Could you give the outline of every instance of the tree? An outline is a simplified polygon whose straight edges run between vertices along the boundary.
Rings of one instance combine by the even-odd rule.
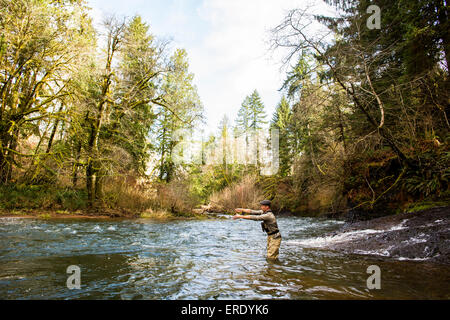
[[[182,130],[191,130],[202,118],[203,107],[198,96],[197,89],[193,82],[193,74],[189,72],[189,66],[187,52],[182,49],[177,49],[172,56],[170,60],[170,66],[171,72],[167,73],[163,80],[162,88],[161,89],[163,100],[165,105],[170,105],[172,109],[167,109],[164,105],[159,109],[157,121],[156,133],[157,144],[156,148],[159,155],[159,178],[167,182],[171,180],[175,172],[176,167],[173,158],[174,148],[178,142],[179,134]]]
[[[100,76],[100,82],[97,86],[97,91],[93,97],[93,109],[88,121],[89,125],[89,132],[86,147],[87,156],[86,167],[86,187],[88,195],[88,202],[89,206],[94,206],[94,200],[102,197],[102,186],[101,181],[103,173],[103,164],[100,160],[99,143],[100,134],[107,116],[106,110],[108,106],[113,104],[113,83],[116,79],[113,67],[113,60],[118,52],[122,43],[123,33],[126,26],[124,22],[120,22],[113,18],[108,18],[105,22],[105,26],[107,30],[107,42],[105,64]]]
[[[292,114],[290,106],[285,96],[283,96],[280,102],[276,108],[272,118],[271,124],[271,128],[279,130],[279,158],[280,160],[279,175],[283,177],[290,175],[292,160],[291,135],[292,123]]]
[[[262,125],[266,124],[268,122],[265,120],[266,116],[264,108],[264,104],[262,103],[261,98],[257,90],[254,90],[252,94],[249,97],[248,102],[248,106],[250,119],[249,128],[253,129],[254,130],[262,129]]]
[[[246,156],[248,152],[252,152],[250,146],[250,140],[253,140],[255,147],[256,166],[260,169],[260,146],[259,131],[267,121],[265,121],[266,115],[264,110],[264,106],[257,90],[254,90],[252,94],[246,97],[243,102],[237,116],[236,123],[237,132],[241,135],[245,134],[246,150]],[[246,163],[247,163],[249,158],[247,156]]]
[[[131,189],[122,186],[147,180],[148,168],[154,153],[159,153],[161,178],[168,182],[179,173],[187,172],[184,165],[178,166],[173,159],[178,141],[176,135],[178,129],[193,129],[202,119],[203,109],[189,67],[186,50],[177,49],[169,59],[168,41],[162,41],[150,33],[150,28],[138,15],[131,19],[106,17],[100,33],[93,29],[84,0],[55,1],[51,0],[0,0],[0,169],[0,184],[40,185],[44,188],[69,188],[70,178],[73,189],[78,189],[81,178],[86,187],[82,190],[69,190],[78,197],[77,208],[111,205],[111,199],[118,199],[118,194]],[[62,205],[58,199],[57,208]]]
[[[423,190],[422,196],[430,196],[430,190],[425,185],[432,186],[437,195],[447,184],[442,164],[449,161],[441,154],[448,147],[440,141],[448,139],[449,126],[446,107],[448,103],[448,35],[441,30],[448,25],[446,1],[402,1],[398,2],[357,0],[343,1],[325,1],[337,8],[337,17],[313,16],[304,9],[295,9],[289,12],[281,24],[274,28],[273,47],[288,49],[284,64],[294,62],[283,87],[294,101],[292,111],[293,132],[298,143],[292,147],[304,153],[294,165],[294,181],[299,186],[309,186],[320,183],[336,186],[336,195],[341,191],[353,203],[358,202],[371,208],[378,200],[404,196],[405,190]],[[374,3],[381,8],[381,29],[369,29],[365,24],[370,15],[366,9]],[[300,187],[311,195],[318,191]],[[426,175],[430,181],[423,180]]]
[[[21,140],[40,130],[39,125],[40,121],[52,121],[61,115],[63,110],[54,105],[64,105],[64,99],[70,95],[68,88],[72,72],[83,57],[84,50],[92,43],[92,29],[86,13],[87,9],[81,1],[66,1],[58,2],[47,0],[39,1],[21,0],[15,1],[1,0],[0,5],[1,16],[0,21],[0,98],[1,102],[0,117],[0,183],[8,183],[11,179],[13,166],[19,166],[17,158],[30,157],[36,158],[37,154],[31,155],[22,153],[17,150]],[[40,149],[36,149],[36,153],[41,153]]]
[[[124,163],[121,163],[121,171],[133,171],[138,175],[144,175],[146,169],[148,154],[152,146],[149,142],[149,132],[154,124],[156,116],[155,111],[150,100],[157,97],[162,74],[167,68],[164,64],[162,57],[166,43],[157,44],[155,38],[149,31],[150,27],[138,16],[134,16],[127,25],[124,31],[120,53],[119,80],[114,100],[120,102],[113,105],[109,123],[105,130],[112,144],[122,148],[132,157],[128,167],[124,167]],[[115,149],[110,151],[114,153]]]

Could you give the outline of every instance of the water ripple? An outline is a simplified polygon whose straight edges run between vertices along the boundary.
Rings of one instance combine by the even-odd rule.
[[[160,222],[145,220],[94,221],[72,220],[49,221],[0,217],[0,299],[168,299],[274,299],[411,298],[421,298],[421,287],[433,292],[430,297],[448,297],[447,285],[442,284],[442,275],[450,273],[448,269],[436,268],[425,271],[419,269],[411,262],[385,262],[362,256],[354,257],[325,250],[319,250],[308,245],[312,241],[319,241],[322,235],[339,227],[342,223],[338,221],[292,217],[278,219],[283,236],[280,258],[276,263],[265,259],[266,237],[261,231],[258,223],[246,221],[219,220]],[[366,268],[371,264],[377,264],[386,271],[383,275],[385,283],[383,293],[371,292],[366,288]],[[82,284],[81,290],[68,290],[65,285],[67,279],[66,268],[70,265],[80,265]]]

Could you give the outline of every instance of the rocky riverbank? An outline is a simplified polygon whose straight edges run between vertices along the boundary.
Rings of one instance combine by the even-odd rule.
[[[412,213],[405,213],[382,217],[366,221],[347,223],[339,230],[319,238],[301,240],[303,246],[316,247],[340,251],[351,254],[369,255],[398,260],[428,261],[437,263],[450,264],[450,206],[429,209]]]

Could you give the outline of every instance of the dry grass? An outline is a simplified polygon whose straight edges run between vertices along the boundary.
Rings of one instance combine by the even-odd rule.
[[[222,191],[214,193],[210,198],[211,207],[211,211],[220,212],[232,212],[234,209],[239,207],[244,208],[255,208],[259,207],[259,202],[264,198],[264,194],[261,188],[257,184],[257,180],[255,176],[248,175],[243,177],[241,181],[225,188]]]
[[[111,208],[121,208],[136,212],[143,212],[154,206],[156,194],[156,190],[149,185],[142,186],[130,183],[124,179],[119,179],[111,179],[104,184],[104,205]]]
[[[191,196],[190,187],[188,182],[182,179],[175,179],[167,183],[161,183],[156,185],[157,191],[157,200],[156,207],[161,208],[159,209],[167,210],[173,213],[184,215],[185,214],[192,213],[194,208],[197,204],[197,201]]]
[[[174,215],[165,210],[157,210],[155,211],[151,209],[148,209],[139,216],[142,218],[146,218],[158,220],[163,220],[163,221],[167,220],[171,220],[175,218]]]

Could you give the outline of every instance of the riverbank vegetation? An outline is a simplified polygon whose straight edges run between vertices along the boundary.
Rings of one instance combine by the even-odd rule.
[[[373,216],[378,212],[396,212],[405,210],[415,201],[443,201],[448,204],[448,180],[450,169],[448,108],[450,104],[449,69],[448,7],[441,1],[402,1],[398,2],[382,1],[374,2],[380,9],[380,28],[369,28],[372,12],[368,9],[372,2],[362,0],[358,1],[326,1],[339,11],[338,18],[318,15],[311,17],[306,10],[292,10],[273,31],[273,48],[288,48],[286,63],[295,62],[284,85],[293,103],[291,120],[285,133],[293,143],[287,153],[298,154],[294,147],[300,146],[301,157],[286,157],[293,160],[291,183],[293,192],[298,194],[299,204],[336,212],[349,207],[364,211]],[[326,29],[311,38],[309,21],[318,21]],[[294,137],[301,131],[300,140]]]
[[[95,30],[84,1],[1,1],[0,67],[1,71],[0,154],[0,179],[1,207],[5,209],[20,208],[32,208],[74,210],[121,209],[135,211],[141,211],[162,205],[156,198],[159,188],[145,188],[146,177],[151,176],[150,168],[160,171],[160,177],[171,174],[166,159],[170,157],[171,133],[178,129],[192,128],[202,120],[202,107],[189,69],[187,53],[182,49],[173,50],[167,41],[152,34],[149,25],[138,16],[128,19],[110,16],[105,18],[100,30]],[[159,165],[149,166],[149,160],[160,156]]]
[[[194,84],[194,76],[189,70],[187,51],[171,48],[169,42],[152,34],[150,26],[138,16],[127,19],[106,17],[100,30],[94,30],[87,6],[81,1],[0,1],[2,15],[0,21],[0,208],[4,210],[41,209],[98,213],[110,211],[152,215],[159,211],[182,217],[202,205],[201,211],[229,212],[235,207],[255,207],[262,198],[272,199],[275,210],[306,214],[361,212],[367,217],[410,210],[421,206],[448,205],[450,164],[449,135],[449,37],[448,8],[443,1],[376,1],[381,13],[380,28],[369,28],[369,0],[326,1],[338,14],[333,17],[311,14],[306,7],[290,11],[272,32],[272,49],[285,53],[285,82],[280,85],[283,96],[271,117],[266,114],[263,101],[257,90],[248,94],[234,119],[224,116],[217,133],[204,138],[199,129],[204,124],[203,107]],[[179,155],[186,132],[195,132],[201,136],[197,162],[179,162]],[[264,160],[269,157],[265,150],[279,154],[276,173],[263,174]],[[274,148],[274,137],[253,138],[263,128],[277,129],[278,150]],[[245,152],[235,149],[237,140]]]
[[[305,8],[290,11],[279,25],[272,30],[272,46],[274,50],[285,50],[287,74],[282,89],[286,96],[282,98],[270,122],[270,127],[279,130],[279,170],[275,176],[258,176],[257,184],[266,197],[272,199],[277,210],[315,214],[320,213],[341,214],[349,212],[361,218],[404,211],[416,211],[422,208],[449,204],[449,189],[448,180],[450,168],[448,107],[450,100],[448,63],[449,59],[448,8],[440,1],[395,2],[377,1],[381,13],[380,28],[369,29],[367,22],[371,15],[367,10],[371,3],[363,1],[326,1],[339,12],[336,17],[313,15]],[[228,199],[233,186],[221,193],[224,200]],[[220,203],[216,194],[213,201]]]

